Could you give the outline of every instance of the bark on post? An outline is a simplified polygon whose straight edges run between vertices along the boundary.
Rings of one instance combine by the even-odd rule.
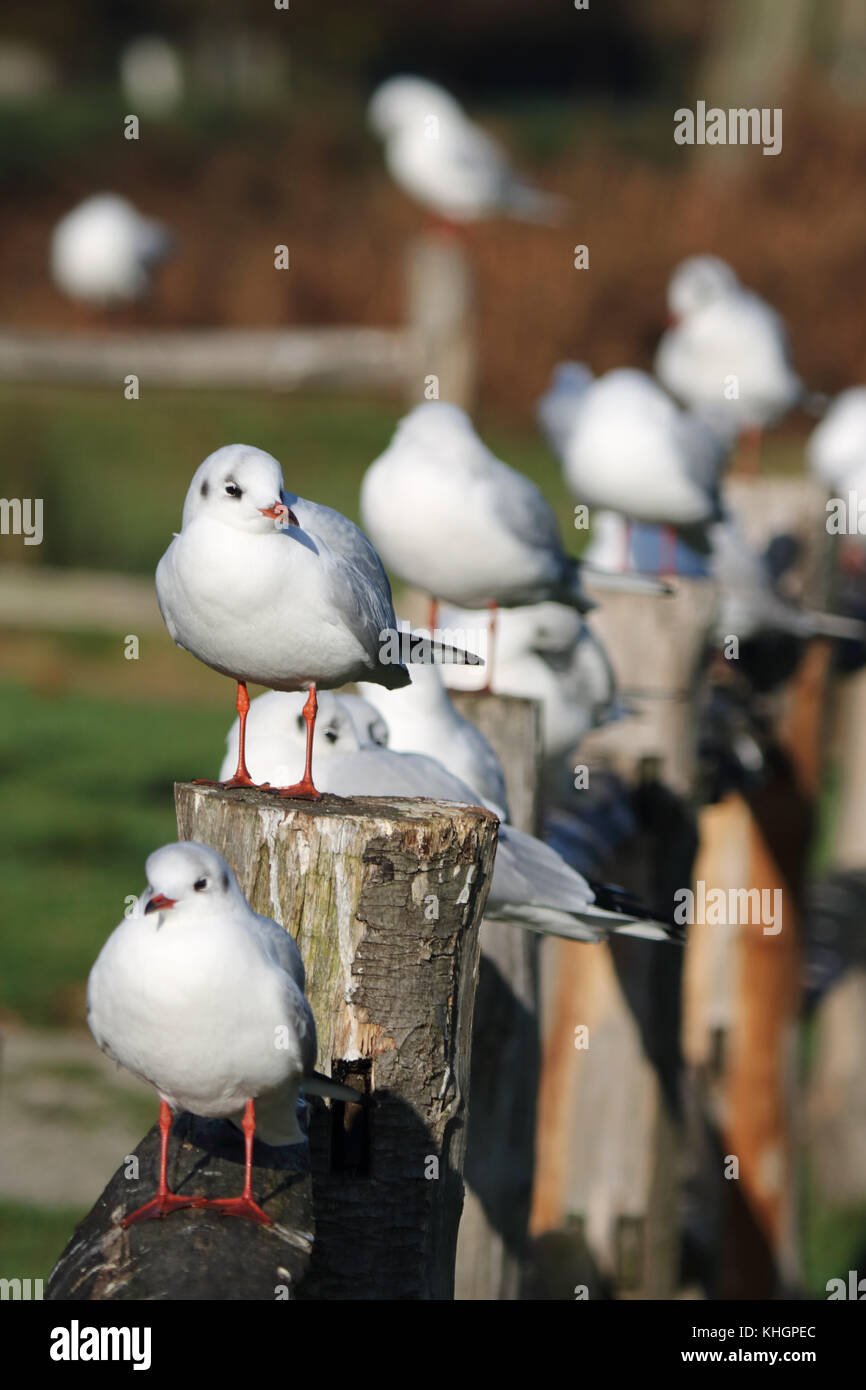
[[[458,1242],[455,1296],[462,1300],[513,1300],[519,1298],[526,1256],[534,1161],[536,1104],[540,1063],[538,1000],[539,937],[510,924],[484,917],[481,930],[481,961],[472,1040],[471,1075],[472,1108],[470,1112],[466,1164],[467,1191]],[[540,708],[536,702],[514,697],[451,692],[458,710],[487,736],[503,764],[512,824],[530,834],[537,830],[540,759]]]
[[[542,987],[543,1054],[532,1228],[536,1241],[537,1296],[573,1298],[575,1285],[586,1285],[592,1297],[610,1289],[622,1296],[671,1298],[678,1280],[678,1164],[681,1139],[678,1103],[680,951],[675,947],[622,939],[614,950],[561,941],[545,954]],[[609,594],[592,619],[609,652],[620,686],[637,712],[630,720],[594,732],[580,747],[580,761],[589,767],[608,766],[634,786],[643,829],[634,843],[605,870],[606,876],[640,893],[652,905],[672,907],[674,889],[689,886],[696,840],[690,803],[696,751],[695,688],[716,594],[710,582],[678,579],[676,595],[665,599]]]
[[[252,908],[276,918],[298,941],[307,970],[307,992],[318,1024],[318,1068],[367,1094],[365,1105],[312,1105],[309,1158],[314,1240],[305,1204],[286,1208],[299,1217],[289,1243],[301,1241],[304,1264],[290,1281],[292,1297],[303,1299],[447,1299],[452,1297],[457,1229],[462,1201],[472,1013],[478,968],[479,924],[487,894],[496,842],[497,819],[481,809],[425,800],[323,797],[318,803],[282,801],[271,794],[179,783],[176,790],[179,837],[208,843],[228,859]],[[199,1293],[203,1297],[273,1297],[274,1231],[194,1210],[131,1230],[132,1268],[119,1297],[149,1297],[137,1289],[160,1286],[162,1298],[185,1297],[187,1262],[163,1260],[161,1252],[183,1235],[174,1225],[203,1231],[194,1246],[199,1262],[198,1289],[224,1289],[224,1267],[256,1265],[255,1292]],[[104,1259],[97,1270],[89,1266],[86,1297],[111,1297],[114,1286],[117,1202],[111,1187],[85,1222],[102,1225]],[[75,1287],[78,1234],[63,1257],[65,1288]],[[267,1189],[268,1169],[256,1166],[253,1190]],[[239,1167],[231,1171],[232,1192],[239,1187]]]

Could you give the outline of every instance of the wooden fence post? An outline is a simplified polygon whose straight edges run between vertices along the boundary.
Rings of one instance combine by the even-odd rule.
[[[539,937],[520,928],[485,916],[481,928],[481,959],[472,1038],[470,1112],[465,1173],[467,1188],[458,1241],[455,1295],[460,1300],[514,1300],[519,1298],[526,1257],[534,1164],[536,1103],[540,1063],[538,997]],[[537,832],[540,771],[540,706],[535,702],[515,697],[451,692],[456,708],[487,736],[503,764],[512,825],[529,833]]]
[[[820,776],[823,708],[829,665],[829,645],[822,639],[809,644],[793,678],[764,700],[765,714],[772,714],[777,754],[771,777],[747,795],[733,792],[700,812],[701,849],[695,875],[711,890],[763,889],[781,894],[782,931],[768,934],[759,923],[699,926],[690,934],[686,962],[683,1042],[689,1092],[692,1174],[708,1216],[704,1236],[712,1282],[709,1295],[724,1298],[770,1298],[798,1286],[800,1265],[797,1231],[799,1086],[797,1049],[800,987],[800,923],[803,906],[803,885]],[[822,608],[825,589],[826,532],[822,490],[807,479],[761,477],[730,479],[727,497],[751,542],[762,547],[774,533],[796,533],[803,542],[804,597],[811,608]]]
[[[407,257],[407,318],[415,376],[408,381],[409,399],[413,404],[426,398],[437,398],[471,409],[474,401],[476,374],[476,358],[474,336],[474,290],[472,270],[465,249],[456,238],[428,232],[410,244]]]
[[[298,941],[307,971],[306,991],[318,1023],[318,1068],[367,1094],[366,1104],[310,1107],[311,1204],[315,1230],[311,1254],[288,1280],[293,1298],[308,1299],[448,1299],[452,1297],[468,1107],[468,1059],[479,950],[479,925],[491,877],[497,821],[485,810],[425,800],[323,797],[317,804],[282,801],[265,793],[180,784],[176,788],[179,837],[208,843],[227,858],[251,907],[279,920]],[[201,1211],[174,1214],[165,1221],[117,1231],[117,1206],[103,1200],[82,1224],[101,1227],[101,1258],[88,1266],[85,1297],[111,1297],[117,1267],[125,1272],[121,1297],[139,1297],[159,1279],[166,1297],[207,1297],[210,1286],[222,1287],[222,1265],[258,1259],[261,1272],[252,1297],[273,1297],[274,1231]],[[175,1221],[191,1230],[203,1225],[195,1276],[162,1260],[162,1234],[181,1240]],[[300,1191],[287,1210],[303,1220],[288,1236],[307,1251],[312,1235]],[[74,1287],[81,1227],[62,1259],[65,1288]],[[188,1183],[208,1195],[210,1163]],[[253,1187],[268,1190],[268,1170],[257,1165]],[[148,1265],[151,1252],[161,1265],[157,1273]],[[277,1263],[287,1269],[281,1243]]]
[[[543,1056],[532,1224],[538,1297],[574,1298],[575,1287],[586,1286],[590,1297],[609,1290],[626,1297],[670,1298],[678,1281],[679,1052],[679,998],[682,955],[678,948],[622,939],[612,948],[553,941],[545,956],[542,979]],[[690,803],[696,756],[695,689],[716,595],[710,582],[678,579],[676,595],[665,599],[609,594],[590,620],[608,649],[619,684],[637,713],[627,721],[593,732],[580,747],[578,759],[590,768],[607,765],[634,787],[643,830],[603,872],[663,910],[672,908],[675,888],[689,886],[696,840]]]

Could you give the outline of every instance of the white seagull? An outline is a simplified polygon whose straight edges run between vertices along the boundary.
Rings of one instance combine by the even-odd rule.
[[[728,450],[714,432],[698,418],[681,410],[649,375],[636,369],[620,368],[594,379],[576,381],[571,398],[561,403],[555,425],[550,425],[551,394],[539,403],[539,414],[558,450],[566,480],[576,498],[591,508],[614,511],[633,521],[665,526],[681,534],[693,548],[707,550],[707,525],[721,515],[719,485]]]
[[[810,435],[807,445],[807,458],[811,471],[830,488],[840,490],[845,488],[848,479],[866,469],[866,386],[856,386],[843,391],[832,402],[823,417]]]
[[[497,638],[488,676],[500,694],[535,699],[540,702],[542,743],[545,760],[552,762],[577,749],[590,730],[627,714],[627,706],[618,698],[612,665],[601,641],[575,611],[552,601],[503,611],[498,616]],[[448,608],[443,616],[447,627],[467,633],[481,630],[485,614]],[[470,669],[453,667],[447,672],[447,684],[451,689],[478,690],[478,683]]]
[[[186,496],[182,529],[159,562],[155,579],[160,608],[173,640],[204,663],[237,681],[242,734],[237,768],[228,786],[252,786],[244,757],[243,727],[249,703],[246,686],[249,680],[276,690],[309,690],[304,712],[307,730],[305,769],[301,782],[282,789],[282,796],[316,797],[311,768],[318,687],[330,688],[363,678],[392,688],[409,683],[407,667],[390,655],[398,644],[386,641],[397,629],[388,580],[372,547],[352,523],[332,510],[296,499],[298,513],[286,503],[280,463],[260,449],[238,444],[216,450],[198,467]]]
[[[731,266],[713,256],[695,256],[681,263],[672,274],[668,289],[668,304],[672,322],[658,346],[654,370],[663,384],[680,401],[729,438],[748,432],[755,434],[779,420],[805,396],[803,384],[791,365],[786,329],[778,313],[760,297],[742,286]]]
[[[162,1217],[182,1206],[205,1206],[266,1224],[271,1220],[251,1196],[253,1133],[271,1144],[291,1144],[303,1141],[296,1114],[298,1092],[305,1078],[312,1077],[317,1050],[314,1017],[304,994],[304,971],[297,945],[282,927],[250,910],[230,868],[216,851],[194,841],[168,845],[151,854],[146,864],[148,886],[135,907],[108,938],[89,976],[86,1017],[97,1044],[108,1056],[154,1087],[160,1096],[161,1157],[157,1195],[124,1219],[124,1228],[137,1220]],[[229,1118],[244,1129],[246,1162],[242,1195],[210,1201],[171,1193],[166,1180],[167,1147],[173,1111],[188,1110],[199,1116]]]
[[[428,625],[435,630],[437,622],[435,600],[444,599],[460,608],[511,607],[552,599],[585,612],[596,605],[582,587],[580,563],[564,551],[554,513],[535,483],[494,456],[477,435],[466,412],[451,403],[432,401],[417,406],[400,422],[388,448],[369,466],[361,486],[362,522],[386,565],[401,579],[430,594],[434,600]],[[591,575],[596,588],[660,594],[666,590],[658,581],[615,573]]]
[[[658,922],[626,890],[589,883],[542,842],[503,823],[500,829],[487,908],[489,916],[540,933],[550,933],[581,941],[598,941],[612,931],[654,940],[670,939],[673,930]],[[329,733],[321,746],[319,781],[322,790],[340,796],[424,797],[467,805],[488,804],[437,761],[422,754],[400,753],[378,744],[364,744],[358,732],[360,721],[344,707],[345,696],[330,694],[322,700],[322,723]],[[247,733],[247,751],[251,768],[262,778],[278,777],[301,737],[299,696],[267,692],[251,703]],[[237,722],[229,733],[223,772],[233,761],[239,728]]]
[[[389,78],[374,93],[368,105],[368,121],[375,134],[384,142],[385,162],[392,179],[410,197],[448,223],[465,223],[500,215],[530,222],[554,224],[567,206],[566,200],[537,190],[517,175],[502,147],[468,118],[456,100],[446,90],[427,80],[408,75]]]
[[[451,774],[460,779],[502,819],[508,820],[507,794],[504,774],[497,754],[482,732],[459,713],[448,693],[439,668],[432,665],[413,666],[411,684],[399,690],[386,691],[379,686],[361,682],[358,687],[361,696],[380,713],[385,739],[376,738],[375,731],[360,742],[383,742],[394,751],[424,754],[439,761]],[[348,699],[349,713],[359,703]]]
[[[126,198],[105,192],[89,197],[62,218],[53,231],[51,245],[51,272],[56,284],[68,297],[102,307],[143,298],[149,292],[156,269],[169,258],[174,246],[173,234],[162,223],[143,216]]]

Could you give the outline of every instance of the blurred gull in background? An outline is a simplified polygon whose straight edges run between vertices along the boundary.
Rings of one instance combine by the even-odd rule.
[[[62,218],[54,229],[51,245],[51,273],[59,289],[70,298],[101,307],[143,299],[151,289],[154,273],[170,256],[174,246],[173,234],[161,223],[144,216],[126,199],[114,194],[105,193],[90,196]]]
[[[363,700],[379,711],[386,734],[387,745],[394,751],[420,753],[436,759],[453,775],[467,784],[502,819],[508,819],[506,785],[501,765],[493,748],[483,733],[459,713],[447,692],[440,670],[432,665],[413,665],[411,684],[399,690],[388,691],[362,681],[358,687]],[[484,668],[460,668],[480,671]]]
[[[649,375],[636,369],[618,368],[594,380],[581,364],[563,364],[554,376],[553,385],[537,406],[540,423],[561,461],[565,478],[576,499],[590,507],[618,512],[628,520],[666,526],[679,534],[693,550],[708,549],[707,526],[720,515],[720,482],[728,449],[700,419],[681,410]],[[625,549],[619,561],[624,564],[628,556]]]
[[[866,386],[856,386],[843,391],[835,397],[823,417],[811,433],[807,445],[807,459],[812,473],[830,488],[842,491],[846,489],[849,479],[866,471]]]
[[[416,407],[400,422],[388,448],[369,466],[361,486],[362,523],[385,563],[398,577],[434,597],[465,608],[512,607],[552,599],[585,612],[596,605],[582,587],[580,563],[565,552],[554,513],[536,484],[495,457],[476,434],[467,413],[449,402],[428,402]],[[595,587],[636,592],[665,593],[660,582],[615,573],[592,575]],[[437,626],[435,602],[430,615],[430,627]]]
[[[661,382],[684,405],[701,416],[728,439],[744,433],[754,434],[777,422],[805,396],[803,384],[791,365],[786,328],[778,313],[760,297],[742,286],[731,266],[713,256],[695,256],[679,264],[668,283],[668,302],[672,323],[661,339],[655,359],[655,370]]]
[[[413,199],[448,223],[465,223],[498,215],[536,223],[555,224],[567,206],[566,200],[537,190],[518,176],[502,148],[467,117],[456,100],[444,89],[425,79],[406,75],[389,78],[374,93],[368,105],[368,121],[375,134],[384,142],[386,167],[397,185]]]
[[[545,760],[553,761],[576,749],[590,730],[626,713],[626,707],[617,699],[613,670],[601,641],[573,609],[550,602],[501,611],[499,619],[498,637],[487,669],[498,693],[540,701],[542,747]],[[448,609],[442,616],[448,627],[467,632],[483,626],[484,614],[475,610]],[[452,667],[445,675],[449,687],[462,690],[478,689],[479,679],[474,669]]]

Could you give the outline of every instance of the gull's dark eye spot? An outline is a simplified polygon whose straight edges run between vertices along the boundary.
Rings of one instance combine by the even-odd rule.
[[[207,498],[209,491],[209,485],[206,479],[201,485],[200,493],[203,498]]]
[[[324,729],[324,735],[327,740],[332,743],[336,742],[338,738],[338,735],[336,731],[332,729]]]
[[[203,877],[195,881],[193,885],[194,890],[197,892],[204,890],[207,886],[207,879]]]
[[[242,495],[242,490],[239,485],[233,482],[226,483],[225,490],[226,494],[238,500]]]

